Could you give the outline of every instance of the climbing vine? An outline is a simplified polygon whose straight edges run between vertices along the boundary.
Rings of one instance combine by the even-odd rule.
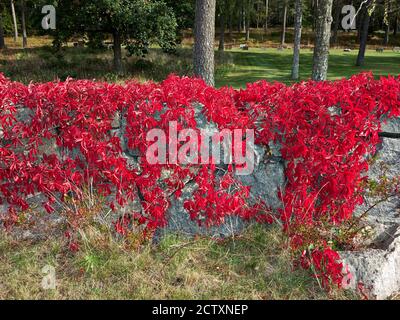
[[[39,194],[44,196],[43,206],[49,214],[73,199],[79,202],[85,195],[84,191],[92,188],[105,199],[113,211],[133,201],[140,202],[140,208],[115,222],[115,230],[125,236],[133,220],[148,234],[165,225],[171,197],[179,198],[186,183],[192,180],[197,186],[192,198],[185,201],[184,206],[191,218],[207,226],[223,222],[225,217],[232,215],[265,223],[280,221],[284,231],[290,237],[292,250],[297,254],[296,265],[312,269],[323,286],[342,285],[345,274],[340,258],[335,249],[334,230],[351,219],[356,206],[362,204],[369,158],[374,155],[378,143],[382,119],[400,116],[400,79],[392,77],[377,79],[367,73],[332,82],[303,82],[290,86],[262,81],[247,85],[246,89],[238,90],[226,87],[218,89],[207,86],[202,80],[171,76],[160,84],[130,82],[120,85],[82,80],[25,85],[10,81],[0,74],[0,202],[7,211],[3,219],[4,226],[11,228],[18,220],[19,214],[29,208],[28,197]],[[145,134],[157,127],[168,133],[170,121],[176,121],[178,130],[188,129],[199,130],[196,115],[198,105],[202,105],[202,114],[220,129],[255,129],[256,143],[265,147],[278,146],[285,164],[286,186],[279,194],[283,206],[273,212],[260,198],[256,204],[249,205],[251,188],[243,185],[236,179],[232,165],[223,168],[210,164],[149,164],[144,156],[149,145]],[[75,206],[74,216],[83,215]],[[79,245],[72,242],[72,249],[77,250]],[[73,229],[66,233],[72,239]]]

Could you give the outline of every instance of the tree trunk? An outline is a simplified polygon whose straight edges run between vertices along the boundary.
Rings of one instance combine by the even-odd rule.
[[[293,80],[297,80],[299,77],[299,73],[300,51],[301,42],[302,22],[302,0],[296,0],[295,5],[295,23],[294,27],[295,27],[294,41],[293,62],[292,70],[292,74],[291,76]]]
[[[245,40],[248,41],[250,40],[250,20],[248,16],[246,18],[246,31]]]
[[[333,30],[333,34],[331,38],[331,43],[332,45],[336,45],[337,43],[338,31],[340,23],[341,12],[342,6],[341,0],[335,0],[335,13]]]
[[[118,73],[122,73],[123,72],[122,59],[122,43],[121,36],[118,30],[114,30],[113,35],[113,48],[114,58],[113,62],[114,66],[114,70]]]
[[[256,6],[256,30],[260,29],[259,28],[259,19],[260,21],[259,14],[259,4],[257,1]]]
[[[225,6],[221,7],[220,18],[220,33],[219,42],[219,46],[218,50],[220,51],[224,51],[225,37],[225,16],[226,4],[227,6],[226,0],[224,0],[224,5]]]
[[[237,30],[240,35],[242,31],[242,26],[243,22],[242,24],[243,14],[243,2],[242,4],[239,8],[238,6],[238,10],[237,17],[238,15],[237,24]],[[239,7],[239,4],[238,5]]]
[[[229,38],[232,39],[233,35],[233,13],[231,9],[230,8],[229,19],[228,23],[229,25]]]
[[[25,11],[26,11],[25,0],[21,0],[21,15],[22,33],[22,40],[23,40],[22,44],[23,48],[26,48],[27,46],[27,35],[26,28]]]
[[[250,22],[251,18],[250,1],[248,0],[246,0],[246,4],[245,13],[246,11],[245,18],[245,31],[246,33],[245,40],[248,41],[250,40]]]
[[[194,72],[196,76],[200,77],[209,85],[214,86],[214,49],[215,27],[215,20],[216,0],[196,0],[195,23],[195,33],[194,56]]]
[[[389,23],[387,24],[385,24],[385,33],[384,38],[383,45],[386,46],[389,44],[389,37],[390,27]]]
[[[14,28],[14,41],[15,43],[18,39],[18,30],[16,16],[14,2],[14,0],[11,0],[11,6],[12,16]]]
[[[312,0],[311,7],[311,9],[313,13],[312,27],[312,31],[315,32],[316,28],[317,20],[317,15],[318,1],[320,0]]]
[[[265,16],[266,14],[265,19],[265,32],[267,35],[268,27],[268,17],[269,5],[269,1],[267,0],[265,0]]]
[[[388,0],[384,2],[384,18],[385,30],[385,34],[383,44],[385,46],[387,46],[389,43],[390,23],[390,17],[389,17],[391,9],[391,2]]]
[[[363,19],[360,24],[360,43],[359,50],[356,62],[356,66],[361,66],[364,64],[365,52],[367,43],[368,35],[368,31],[369,27],[370,19],[371,18],[368,12],[368,8],[371,2],[371,0],[367,2],[367,3],[363,8]]]
[[[243,1],[242,10],[242,30],[246,31],[246,13],[245,4]],[[247,0],[242,0],[245,1]]]
[[[362,21],[364,21],[364,15],[361,11],[357,18],[361,22],[357,23],[357,41],[360,42],[361,36]]]
[[[287,1],[285,0],[284,4],[283,17],[282,25],[281,38],[281,45],[283,46],[285,44],[286,30],[287,11],[288,8]]]
[[[326,80],[327,76],[328,67],[329,47],[331,28],[332,18],[331,14],[332,10],[332,0],[319,0],[317,11],[317,17],[314,53],[313,58],[313,64],[312,79],[316,81],[321,81]]]
[[[396,36],[398,31],[398,18],[396,15],[394,23],[393,36]]]
[[[0,50],[5,48],[4,32],[3,27],[2,17],[0,13],[0,49]],[[0,4],[0,12],[2,11],[2,8]]]

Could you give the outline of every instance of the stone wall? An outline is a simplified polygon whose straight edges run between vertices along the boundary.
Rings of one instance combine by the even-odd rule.
[[[398,193],[390,196],[387,200],[381,197],[379,198],[367,195],[365,197],[365,203],[357,209],[356,215],[364,214],[368,209],[366,219],[372,236],[366,248],[355,252],[342,252],[341,255],[354,277],[351,282],[351,288],[355,289],[360,284],[364,289],[366,294],[372,298],[385,299],[396,293],[400,292],[400,194]],[[378,148],[376,160],[371,166],[368,175],[371,180],[378,181],[384,176],[391,179],[400,177],[400,139],[383,138],[381,144]],[[400,117],[383,124],[383,131],[393,133],[400,133]]]
[[[353,252],[341,252],[341,256],[354,276],[351,282],[351,287],[355,289],[361,282],[370,296],[380,299],[388,297],[394,293],[400,291],[400,198],[398,194],[384,200],[372,197],[367,194],[364,205],[357,209],[356,215],[360,215],[369,210],[366,219],[367,223],[372,230],[373,236],[363,249]],[[272,152],[267,154],[265,148],[256,145],[255,170],[250,176],[236,176],[245,185],[251,187],[250,202],[261,199],[269,206],[274,209],[279,208],[281,204],[277,196],[279,190],[283,190],[285,185],[285,178],[284,174],[285,164],[279,152],[279,147],[271,144],[270,148]],[[200,234],[218,238],[240,233],[247,224],[235,216],[227,217],[222,225],[210,228],[200,227],[196,222],[192,221],[183,206],[184,201],[191,198],[198,185],[192,181],[187,181],[180,199],[171,198],[171,205],[167,213],[167,227],[156,231],[155,240],[170,232],[192,236]],[[370,179],[378,181],[383,174],[389,178],[400,177],[400,139],[383,138],[381,144],[378,148],[377,159],[371,167],[368,174]],[[31,218],[37,222],[31,229],[16,229],[16,236],[21,239],[35,239],[44,238],[59,231],[60,227],[65,221],[57,212],[52,215],[46,214],[38,204],[42,202],[41,194],[30,197],[29,201],[36,212]],[[124,156],[130,165],[139,167],[141,155],[135,150],[130,150],[125,140],[125,133],[126,125],[123,115],[117,114],[112,125],[112,132],[120,137]],[[120,215],[131,210],[140,210],[140,201],[135,201],[116,213],[102,217],[96,217],[98,222],[109,224]],[[201,114],[201,106],[198,106],[196,116],[198,127],[212,132],[217,130],[217,126],[207,121]],[[400,118],[389,121],[382,126],[384,131],[394,133],[400,133]],[[55,141],[50,140],[40,147],[40,152],[47,153],[59,153]],[[20,107],[18,115],[20,121],[29,121],[29,110]],[[0,221],[4,216],[7,210],[7,204],[2,204],[0,208]]]

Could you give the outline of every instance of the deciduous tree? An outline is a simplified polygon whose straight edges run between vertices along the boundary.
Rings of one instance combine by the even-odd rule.
[[[122,72],[123,67],[122,62],[122,46],[125,44],[129,54],[140,56],[145,56],[151,43],[158,43],[165,51],[170,51],[174,49],[176,38],[176,20],[173,11],[164,2],[157,0],[152,1],[140,0],[99,0],[95,1],[89,0],[81,0],[77,2],[66,0],[59,0],[57,10],[57,28],[55,31],[55,43],[58,45],[66,41],[75,34],[83,36],[88,33],[101,33],[105,35],[112,35],[114,42],[113,48],[114,52],[114,67],[117,72]]]

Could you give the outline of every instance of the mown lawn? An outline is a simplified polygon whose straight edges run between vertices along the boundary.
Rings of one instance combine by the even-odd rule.
[[[247,83],[265,79],[269,81],[278,81],[288,83],[292,82],[290,78],[292,61],[292,49],[287,49],[280,51],[271,48],[265,49],[255,48],[248,51],[238,50],[227,51],[227,54],[231,55],[232,65],[228,66],[223,74],[217,74],[216,82],[217,86],[232,86],[237,88],[244,87]],[[356,67],[355,63],[358,52],[354,50],[351,52],[343,52],[343,49],[333,49],[330,51],[329,62],[328,78],[332,80],[350,76],[365,71],[372,71],[375,76],[388,75],[396,75],[400,74],[400,53],[387,50],[383,53],[378,53],[374,50],[368,50],[366,54],[365,65],[362,67]],[[312,67],[312,58],[313,52],[309,49],[305,49],[301,51],[300,66],[300,80],[306,80],[310,78]]]

